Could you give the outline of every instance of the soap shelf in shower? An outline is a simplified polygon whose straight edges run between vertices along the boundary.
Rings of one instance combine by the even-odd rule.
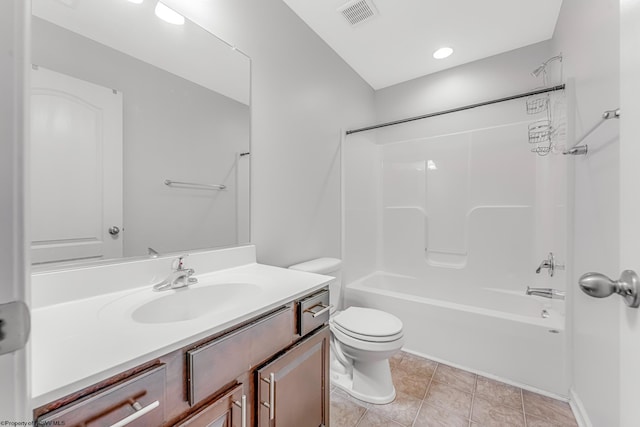
[[[527,114],[532,115],[537,114],[548,111],[549,99],[547,95],[544,95],[540,97],[539,96],[531,97],[526,100],[526,110]]]
[[[534,144],[549,142],[551,138],[553,132],[553,128],[551,124],[551,121],[547,119],[542,119],[544,120],[539,120],[532,123],[528,126],[528,135],[529,143]]]

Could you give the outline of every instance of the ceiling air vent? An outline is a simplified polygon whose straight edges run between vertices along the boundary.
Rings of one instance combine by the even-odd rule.
[[[352,0],[337,9],[344,17],[348,21],[351,26],[355,26],[369,20],[377,15],[377,11],[372,1],[370,0]]]

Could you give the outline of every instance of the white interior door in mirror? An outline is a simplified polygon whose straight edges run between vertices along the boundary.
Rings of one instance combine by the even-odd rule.
[[[123,101],[122,93],[40,67],[34,67],[31,78],[31,198],[32,262],[36,264],[85,259],[101,259],[122,257],[122,232],[114,233],[113,226],[122,231],[123,205],[122,201]]]

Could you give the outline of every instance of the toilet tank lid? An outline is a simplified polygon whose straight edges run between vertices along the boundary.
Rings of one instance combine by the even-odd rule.
[[[342,260],[335,258],[330,258],[326,257],[311,260],[301,263],[293,265],[289,267],[291,269],[308,272],[320,274],[325,274],[335,272],[341,268]]]

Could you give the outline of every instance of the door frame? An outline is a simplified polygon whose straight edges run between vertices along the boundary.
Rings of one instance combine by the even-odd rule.
[[[640,72],[640,0],[620,0],[620,89],[621,105],[620,140],[620,271],[630,269],[640,273],[640,220],[637,215],[640,204],[640,192],[637,187],[640,180],[640,171],[637,166],[640,161],[640,82],[638,78]],[[611,375],[619,375],[620,381],[620,421],[622,427],[630,427],[638,425],[637,401],[640,396],[640,366],[637,362],[640,358],[640,310],[624,306],[620,311],[619,325],[620,343],[620,362],[619,371]]]
[[[0,73],[3,77],[0,81],[0,163],[0,269],[0,302],[21,301],[29,302],[29,279],[30,275],[29,258],[27,250],[28,234],[26,193],[27,189],[27,177],[26,154],[28,150],[28,107],[29,79],[27,71],[30,60],[30,34],[31,0],[7,0],[0,2]],[[13,421],[27,421],[31,419],[30,409],[29,344],[25,348],[0,357],[0,377],[3,385],[0,389],[0,412],[2,420]]]

